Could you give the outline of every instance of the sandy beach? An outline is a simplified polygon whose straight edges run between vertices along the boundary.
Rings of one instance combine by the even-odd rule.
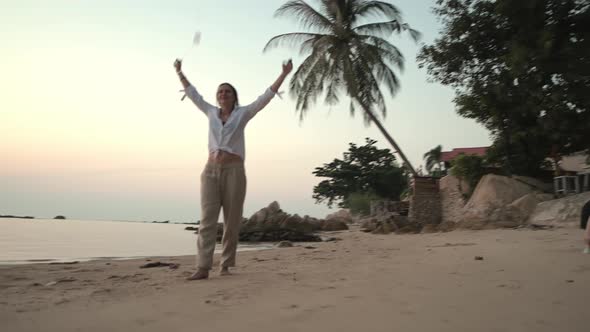
[[[590,297],[590,255],[582,255],[581,230],[572,228],[558,228],[547,230],[485,230],[413,235],[373,235],[354,230],[332,233],[339,241],[297,245],[293,247],[238,253],[238,266],[232,276],[218,276],[214,270],[211,279],[203,281],[184,281],[194,268],[194,256],[82,262],[75,264],[37,264],[0,267],[0,331],[27,331],[346,331],[588,331],[588,301]],[[157,261],[180,264],[176,270],[167,267],[139,268],[144,264]]]

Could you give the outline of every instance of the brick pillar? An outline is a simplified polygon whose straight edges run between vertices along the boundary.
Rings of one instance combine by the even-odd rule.
[[[442,219],[442,212],[441,199],[439,189],[439,179],[430,177],[414,177],[412,181],[413,194],[410,200],[409,219],[410,223],[415,223],[423,226],[428,224],[439,225]]]

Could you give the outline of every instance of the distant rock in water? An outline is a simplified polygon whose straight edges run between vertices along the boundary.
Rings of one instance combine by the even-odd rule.
[[[60,215],[57,216],[52,219],[58,219],[63,220],[67,219],[65,218],[67,217]]]
[[[165,224],[169,223],[169,220],[165,220],[167,221],[152,221],[152,223],[161,223]]]
[[[5,215],[0,215],[0,218],[11,218],[28,219],[33,219],[36,217],[30,216],[21,216]]]

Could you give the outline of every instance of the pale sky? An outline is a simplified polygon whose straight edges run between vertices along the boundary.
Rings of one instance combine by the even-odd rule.
[[[249,103],[270,86],[280,72],[282,61],[291,57],[297,67],[302,59],[297,50],[279,49],[263,54],[262,49],[269,39],[278,34],[302,30],[293,20],[273,17],[273,13],[286,0],[199,0],[167,1],[145,0],[0,0],[0,74],[0,214],[31,215],[41,218],[51,218],[58,214],[77,219],[196,221],[200,216],[199,177],[207,158],[207,120],[189,100],[181,101],[180,85],[172,66],[174,59],[185,55],[184,70],[189,79],[209,102],[215,103],[215,92],[219,83],[228,81],[237,88],[242,104]],[[347,99],[342,95],[343,104],[330,108],[319,103],[300,123],[293,100],[286,93],[284,99],[276,98],[248,124],[246,131],[246,164],[248,187],[244,213],[247,217],[276,199],[286,212],[322,217],[331,212],[325,205],[314,204],[312,187],[322,180],[310,174],[314,168],[341,157],[351,141],[362,146],[365,137],[376,139],[380,148],[390,148],[375,126],[365,127],[360,114],[350,118]],[[437,83],[428,83],[425,70],[417,68],[415,58],[420,46],[405,36],[391,38],[406,57],[405,71],[399,75],[402,90],[388,102],[388,114],[383,123],[417,169],[423,163],[422,155],[440,143],[446,151],[458,147],[486,146],[490,144],[489,133],[474,121],[461,118],[454,111],[452,90]],[[440,25],[430,10],[435,0],[400,0],[392,2],[402,10],[406,22],[424,34],[421,42],[429,43],[437,36]],[[200,46],[191,48],[194,31],[203,33]]]

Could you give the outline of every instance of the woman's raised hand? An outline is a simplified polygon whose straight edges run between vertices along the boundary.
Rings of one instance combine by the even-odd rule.
[[[289,60],[283,63],[282,68],[284,74],[288,74],[292,71],[293,65],[292,61],[290,58]]]
[[[174,63],[174,67],[176,71],[176,72],[180,72],[182,70],[181,66],[182,68],[182,60],[178,59],[176,59]]]

